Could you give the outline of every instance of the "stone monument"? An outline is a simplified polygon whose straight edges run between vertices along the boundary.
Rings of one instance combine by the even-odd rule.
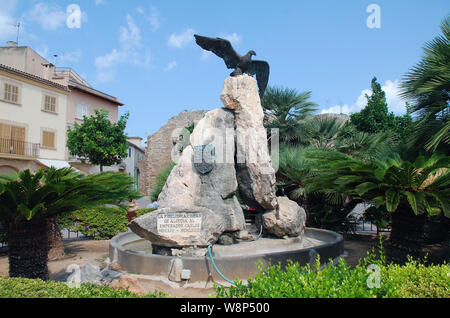
[[[174,249],[193,248],[201,248],[216,243],[222,235],[233,235],[240,238],[246,229],[244,214],[236,195],[238,191],[244,203],[260,211],[260,223],[263,227],[265,234],[280,238],[287,237],[296,237],[302,235],[305,224],[305,212],[297,203],[286,198],[277,198],[275,192],[275,171],[272,167],[267,140],[267,134],[263,124],[264,113],[261,104],[256,80],[247,74],[226,78],[221,96],[224,107],[209,111],[198,123],[190,137],[190,145],[185,148],[177,164],[172,171],[158,199],[159,209],[135,219],[129,225],[130,229],[141,237],[150,241],[155,248],[164,248],[172,256]]]

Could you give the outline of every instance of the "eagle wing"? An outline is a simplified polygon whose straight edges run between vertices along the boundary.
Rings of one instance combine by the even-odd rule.
[[[207,37],[196,35],[194,35],[197,44],[205,50],[212,52],[218,56],[223,59],[227,67],[228,68],[232,69],[236,68],[238,63],[240,59],[240,55],[234,50],[231,44],[228,40],[220,38],[215,38]]]
[[[261,100],[263,96],[268,83],[268,81],[270,70],[269,64],[265,61],[255,60],[253,60],[249,67],[247,71],[252,75],[256,75],[258,86]]]

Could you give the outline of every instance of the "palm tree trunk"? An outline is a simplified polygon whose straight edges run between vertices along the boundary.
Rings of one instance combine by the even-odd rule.
[[[8,228],[8,248],[9,270],[9,277],[35,278],[39,278],[47,281],[49,277],[47,265],[48,260],[47,235],[47,225],[46,220],[32,220],[30,221],[23,221],[16,223],[11,223]]]
[[[416,259],[420,259],[424,256],[422,251],[424,242],[424,227],[426,220],[426,215],[415,215],[411,209],[407,207],[400,207],[392,215],[391,235],[387,244],[387,257],[389,261],[400,264],[404,264],[407,260],[408,255]]]
[[[64,249],[63,240],[62,236],[61,231],[56,221],[56,218],[47,219],[47,225],[48,243],[47,241],[48,247],[48,257],[49,261],[63,258],[65,256]]]

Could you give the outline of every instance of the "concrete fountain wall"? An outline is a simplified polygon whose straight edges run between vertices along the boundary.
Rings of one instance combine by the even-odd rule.
[[[319,254],[322,262],[326,262],[330,259],[336,259],[344,253],[343,242],[343,236],[334,232],[320,229],[306,228],[303,238],[273,239],[262,238],[256,241],[226,246],[217,245],[213,246],[213,255],[215,263],[225,276],[233,280],[237,278],[245,280],[249,277],[254,277],[258,272],[258,262],[267,265],[280,263],[284,265],[289,260],[303,264],[314,262]],[[110,240],[110,259],[118,263],[123,270],[138,274],[157,276],[165,278],[169,277],[176,259],[181,260],[183,269],[190,270],[189,282],[205,282],[211,280],[218,282],[225,282],[214,269],[212,263],[207,254],[203,257],[180,257],[151,254],[151,244],[146,240],[147,245],[143,244],[143,239],[132,232],[126,232],[118,235]]]

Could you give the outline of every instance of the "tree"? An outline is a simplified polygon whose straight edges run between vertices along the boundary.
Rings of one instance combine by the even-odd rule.
[[[133,182],[132,178],[124,174],[116,172],[111,172],[85,176],[69,168],[57,169],[51,168],[47,170],[42,169],[33,174],[30,169],[9,175],[0,175],[0,222],[7,230],[9,269],[10,277],[39,278],[44,280],[48,279],[48,271],[47,267],[49,243],[48,223],[61,213],[65,213],[84,208],[95,207],[106,204],[120,205],[120,202],[127,201],[137,195],[133,187]]]
[[[450,33],[450,18],[448,17],[441,22],[441,29],[443,34],[426,43],[423,49],[424,54],[421,60],[406,74],[401,83],[402,96],[411,102],[411,113],[417,117],[409,143],[410,148],[432,152],[437,150],[449,154],[450,134]]]
[[[88,117],[84,116],[84,122],[79,126],[76,122],[74,129],[68,129],[67,147],[69,148],[70,153],[83,159],[88,159],[93,165],[100,165],[100,171],[103,171],[103,166],[109,166],[120,163],[127,155],[127,151],[128,147],[126,134],[124,133],[129,115],[129,112],[122,116],[117,123],[111,123],[109,119],[106,111],[102,109],[101,111],[95,110],[95,116]]]
[[[285,143],[297,143],[301,132],[299,129],[300,125],[306,121],[316,109],[317,105],[313,102],[309,101],[311,95],[310,91],[299,93],[294,89],[274,87],[268,87],[261,102],[265,115],[265,128],[278,128],[281,141]]]
[[[319,190],[331,193],[337,192],[371,202],[378,208],[384,207],[391,213],[392,221],[390,243],[388,251],[391,260],[401,263],[405,261],[408,254],[414,257],[421,256],[426,215],[436,215],[443,214],[450,218],[450,182],[449,157],[435,154],[430,157],[419,156],[414,162],[405,161],[401,159],[399,155],[393,155],[389,158],[365,160],[352,157],[336,151],[317,149],[308,151],[304,156],[313,162],[313,171],[317,173],[314,177],[306,178],[305,183],[309,191]]]
[[[395,117],[392,112],[388,114],[388,107],[386,100],[385,92],[382,90],[381,86],[377,81],[376,77],[374,77],[371,83],[372,93],[369,97],[368,93],[365,96],[367,100],[367,106],[359,112],[351,115],[351,123],[360,131],[371,133],[376,133],[395,128]]]
[[[375,158],[390,153],[395,146],[395,137],[388,132],[373,134],[357,131],[353,126],[347,125],[345,119],[328,115],[321,115],[313,118],[302,125],[303,133],[298,145],[294,146],[281,146],[279,168],[277,176],[278,184],[291,199],[295,200],[304,207],[307,214],[307,222],[308,226],[324,228],[340,231],[346,231],[351,229],[351,224],[346,217],[361,200],[356,198],[352,198],[337,192],[309,191],[305,183],[305,179],[314,177],[315,173],[312,169],[312,162],[304,156],[311,149],[319,149],[340,152],[358,158]]]

